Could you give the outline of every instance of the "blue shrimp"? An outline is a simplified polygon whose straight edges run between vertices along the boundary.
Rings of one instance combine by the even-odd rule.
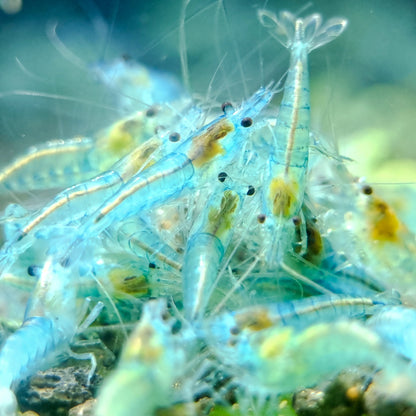
[[[38,281],[27,306],[23,323],[20,329],[7,338],[0,351],[0,391],[5,395],[0,397],[0,411],[8,411],[7,415],[14,415],[14,410],[6,410],[10,405],[10,398],[14,398],[11,389],[15,387],[17,382],[29,376],[42,367],[53,364],[61,354],[70,352],[69,347],[70,342],[79,330],[78,324],[85,310],[81,314],[76,302],[76,293],[77,289],[74,283],[74,276],[70,276],[69,270],[62,268],[51,256],[45,263]],[[103,304],[99,303],[85,320],[86,325],[92,322],[101,310]],[[82,359],[89,359],[93,362],[89,378],[93,375],[96,366],[94,357],[90,354],[79,354],[78,357]]]
[[[413,271],[415,267],[416,245],[415,236],[389,204],[377,195],[374,189],[370,185],[354,179],[347,169],[345,165],[337,163],[330,172],[333,184],[331,191],[312,196],[317,206],[326,209],[320,217],[327,239],[337,254],[339,269],[343,268],[348,273],[363,276],[363,281],[376,282],[388,289],[399,290],[403,299],[414,305],[414,280]]]
[[[238,378],[240,386],[251,393],[263,395],[288,393],[303,387],[310,387],[327,377],[343,369],[356,365],[369,364],[385,368],[385,381],[407,372],[414,384],[416,375],[410,374],[405,362],[400,356],[392,354],[390,349],[384,345],[382,338],[359,322],[359,319],[377,312],[390,303],[390,299],[353,298],[346,296],[329,296],[323,295],[289,302],[248,307],[207,318],[201,326],[201,333],[211,350],[226,366],[226,371]]]
[[[313,324],[333,321],[347,317],[352,318],[361,318],[372,313],[388,302],[394,302],[395,300],[372,298],[358,298],[340,295],[319,295],[298,300],[251,306],[234,311],[220,314],[207,319],[209,333],[213,335],[215,339],[228,343],[242,332],[253,333],[274,326],[290,326],[298,330]]]
[[[1,267],[2,273],[6,272],[19,258],[20,254],[28,250],[39,239],[49,239],[56,234],[55,229],[64,226],[75,226],[79,220],[95,210],[100,204],[102,200],[109,197],[134,174],[152,164],[154,159],[156,159],[161,147],[161,141],[157,139],[151,139],[135,149],[115,164],[112,169],[86,182],[82,182],[67,189],[58,194],[53,200],[38,211],[31,215],[27,215],[23,220],[19,219],[18,224],[14,224],[14,233],[11,229],[7,232],[8,238],[0,251]]]
[[[281,12],[278,19],[272,12],[264,10],[258,10],[258,16],[261,22],[280,43],[291,51],[290,64],[284,88],[284,93],[275,125],[272,129],[273,143],[269,150],[270,157],[267,168],[267,185],[264,197],[264,206],[266,217],[265,227],[270,240],[266,258],[267,265],[272,266],[281,263],[287,251],[285,246],[293,240],[294,228],[291,218],[299,213],[303,200],[305,189],[305,180],[308,164],[310,139],[309,135],[310,113],[310,101],[308,63],[308,53],[317,48],[331,41],[342,33],[348,22],[344,19],[335,18],[328,21],[325,25],[321,26],[321,16],[317,14],[312,15],[304,19],[298,19],[288,12]]]
[[[160,299],[147,302],[144,307],[141,319],[124,347],[118,367],[105,382],[100,391],[95,414],[99,416],[113,415],[118,416],[137,413],[139,408],[142,415],[152,415],[157,408],[173,404],[175,395],[174,385],[186,371],[188,355],[188,350],[193,343],[182,331],[178,334],[172,334],[174,320],[168,314],[165,302]]]
[[[92,169],[89,155],[94,146],[94,142],[91,138],[85,137],[65,140],[56,140],[47,142],[38,146],[33,146],[29,148],[25,155],[19,157],[13,162],[0,171],[0,192],[6,190],[15,192],[22,191],[45,189],[71,185],[81,178],[85,175],[89,175]]]
[[[233,225],[235,215],[238,211],[240,199],[236,192],[230,190],[226,190],[214,196],[213,202],[210,202],[204,211],[202,221],[198,222],[188,239],[183,262],[183,287],[185,315],[189,320],[199,319],[203,317],[209,299],[207,293],[211,293],[213,284],[217,275],[220,264],[231,238],[231,229]],[[221,201],[217,200],[220,195]]]
[[[385,384],[407,374],[411,383],[415,385],[415,376],[402,358],[391,351],[376,334],[358,322],[344,320],[333,323],[316,323],[299,332],[290,327],[272,327],[248,334],[237,335],[233,343],[224,343],[214,338],[208,340],[214,352],[226,366],[227,371],[239,378],[239,383],[245,392],[259,395],[263,397],[293,392],[295,390],[313,386],[344,369],[361,365],[371,365],[385,369],[380,376]]]
[[[106,132],[102,139],[98,141],[99,148],[111,147],[105,151],[114,154],[120,153],[119,145],[121,140],[123,149],[122,153],[125,153],[126,141],[133,141],[139,144],[126,155],[113,164],[110,169],[87,181],[75,185],[62,191],[48,204],[33,214],[17,232],[16,236],[8,238],[8,247],[12,246],[49,218],[55,223],[64,221],[74,224],[79,218],[84,217],[98,207],[99,203],[114,193],[114,188],[123,184],[129,179],[162,158],[166,154],[174,150],[178,144],[167,140],[166,136],[173,136],[166,131],[161,137],[154,133],[151,138],[144,140],[148,136],[141,130],[146,129],[146,123],[135,118],[130,118],[115,124],[111,129],[117,132]],[[172,127],[176,127],[181,134],[185,135],[195,130],[193,123],[197,122],[201,112],[196,108],[186,105],[186,114],[182,114],[181,122],[171,122]],[[133,124],[141,133],[138,138],[132,131],[133,127],[126,127],[127,124]],[[104,164],[104,157],[100,157],[96,164],[98,166],[100,159]],[[4,247],[2,251],[8,251]],[[120,139],[120,135],[125,138]]]
[[[112,196],[106,200],[98,210],[86,219],[79,229],[79,236],[72,246],[92,235],[97,235],[114,222],[118,222],[143,211],[152,208],[155,204],[166,201],[168,198],[179,195],[186,188],[194,187],[213,170],[218,170],[217,164],[225,164],[234,159],[241,143],[243,143],[249,133],[252,120],[271,100],[273,93],[269,88],[262,88],[239,109],[230,114],[222,115],[190,136],[174,153],[168,155],[139,174],[135,175]]]
[[[7,191],[20,192],[68,187],[80,181],[84,181],[108,169],[120,159],[155,135],[156,128],[162,124],[175,125],[175,119],[180,115],[191,124],[198,119],[198,114],[193,114],[189,109],[189,100],[181,100],[174,109],[168,105],[154,106],[142,111],[137,111],[131,115],[120,120],[90,137],[80,137],[63,140],[53,140],[40,145],[31,147],[26,153],[0,171],[0,192]]]

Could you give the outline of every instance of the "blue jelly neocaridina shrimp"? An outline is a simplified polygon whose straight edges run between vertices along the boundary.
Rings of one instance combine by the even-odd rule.
[[[75,274],[65,269],[51,257],[44,264],[38,281],[27,306],[22,326],[5,340],[0,351],[0,413],[6,415],[14,415],[16,411],[16,402],[11,389],[15,388],[18,382],[45,366],[52,365],[63,354],[70,353],[69,345],[76,334],[86,309],[78,305],[76,297],[77,287]],[[92,360],[92,367],[89,377],[93,375],[96,366],[94,357],[90,354],[80,354],[79,358]],[[89,323],[96,317],[102,307],[100,302],[85,322]]]
[[[268,28],[270,34],[291,52],[290,63],[284,88],[284,93],[275,124],[271,129],[273,140],[269,150],[269,161],[267,167],[267,178],[263,196],[266,219],[264,225],[265,235],[267,236],[266,261],[270,268],[281,262],[287,251],[288,245],[293,240],[294,228],[291,218],[299,213],[303,201],[308,164],[310,140],[309,134],[310,114],[310,95],[309,88],[308,55],[311,51],[333,40],[343,32],[347,24],[345,19],[333,18],[321,26],[321,16],[317,14],[312,15],[304,19],[297,18],[289,12],[281,12],[278,17],[272,12],[265,10],[258,10],[258,16],[262,24]]]
[[[264,108],[270,101],[275,92],[269,88],[261,88],[247,101],[231,114],[227,113],[218,117],[187,138],[173,153],[166,156],[139,174],[135,175],[110,197],[91,215],[86,218],[79,228],[79,235],[74,244],[85,239],[98,234],[115,221],[120,221],[151,208],[157,203],[161,203],[174,196],[179,196],[185,188],[191,188],[204,183],[207,179],[207,175],[223,170],[221,166],[231,162],[238,155],[239,146],[249,137],[253,120]]]
[[[331,191],[316,192],[312,197],[314,203],[323,211],[319,218],[325,237],[336,253],[339,270],[344,270],[352,274],[361,275],[363,281],[372,282],[377,282],[386,289],[398,290],[404,300],[414,305],[414,278],[413,273],[416,255],[416,240],[414,234],[401,219],[393,207],[378,195],[373,187],[362,181],[353,178],[345,165],[339,162],[333,161],[330,165],[330,173],[332,177]]]
[[[211,350],[226,367],[226,371],[236,376],[243,391],[265,396],[287,393],[299,388],[311,386],[344,368],[365,364],[384,368],[383,379],[387,382],[398,375],[407,373],[414,384],[416,376],[407,368],[406,363],[399,355],[392,354],[392,349],[385,346],[381,337],[352,318],[360,319],[367,314],[376,313],[384,307],[384,303],[373,299],[357,298],[338,296],[318,296],[297,301],[271,305],[259,305],[221,314],[207,319],[202,326],[202,333]]]
[[[178,117],[186,117],[191,100],[183,95],[177,95],[174,107],[165,101],[153,101],[148,105],[137,105],[145,108],[139,110],[135,109],[131,114],[98,131],[90,137],[83,136],[67,139],[51,140],[43,144],[33,146],[23,155],[18,157],[11,163],[0,170],[0,194],[6,192],[27,192],[31,191],[64,188],[86,180],[108,169],[121,158],[154,135],[158,127],[162,125],[173,125]],[[193,123],[195,119],[188,122]]]
[[[198,221],[191,231],[186,246],[183,262],[183,287],[185,316],[191,320],[203,317],[209,299],[208,295],[212,290],[223,257],[231,238],[231,232],[236,214],[240,204],[240,198],[236,192],[229,190],[224,191],[216,189],[214,195],[210,195],[210,201],[204,210],[201,221]]]
[[[69,225],[76,226],[81,218],[85,217],[98,208],[102,201],[114,194],[116,190],[130,178],[153,164],[162,158],[165,153],[173,150],[176,144],[176,139],[170,139],[174,134],[167,131],[160,136],[156,134],[139,145],[118,161],[108,170],[85,182],[79,183],[59,193],[52,201],[33,213],[22,215],[18,222],[19,226],[15,230],[14,234],[9,232],[1,252],[2,260],[2,271],[5,271],[19,254],[35,243],[36,238],[34,232],[40,235],[40,230],[44,230],[52,224]],[[196,128],[192,125],[199,118],[199,111],[192,107],[185,112],[181,121],[171,123],[173,129],[175,126],[180,133],[174,132],[176,136],[189,134]],[[13,210],[8,210],[11,216]]]
[[[140,320],[123,349],[118,367],[103,385],[99,394],[98,404],[95,410],[96,416],[120,416],[135,413],[139,411],[142,416],[153,415],[156,409],[174,404],[176,394],[173,386],[176,382],[181,383],[180,377],[187,371],[187,365],[189,344],[181,332],[175,335],[173,326],[176,321],[170,316],[163,299],[149,301],[145,306]]]
[[[346,27],[345,19],[332,19],[322,25],[319,14],[300,19],[285,11],[278,16],[261,9],[257,17],[292,54],[279,113],[273,118],[270,102],[277,90],[272,86],[260,89],[240,105],[224,104],[221,116],[183,99],[147,108],[142,121],[138,114],[127,117],[91,137],[100,150],[85,150],[85,158],[91,156],[99,172],[63,191],[37,211],[23,205],[9,205],[2,220],[6,232],[0,283],[21,286],[22,291],[32,291],[22,327],[9,337],[0,351],[0,404],[11,415],[17,410],[13,391],[19,381],[43,366],[52,365],[69,348],[72,340],[100,311],[101,303],[81,325],[86,308],[84,298],[101,299],[106,306],[98,318],[107,335],[125,334],[139,321],[125,345],[117,369],[102,383],[95,410],[97,416],[132,414],[207,414],[214,407],[237,403],[243,413],[249,400],[272,404],[279,396],[317,383],[351,366],[365,365],[384,372],[384,383],[404,374],[416,386],[414,372],[408,364],[414,339],[402,336],[411,327],[414,311],[399,305],[401,296],[382,292],[393,286],[371,274],[372,258],[359,256],[363,243],[354,240],[368,233],[372,242],[404,235],[405,228],[392,235],[396,223],[390,207],[368,191],[355,194],[360,185],[345,173],[328,173],[319,161],[314,168],[324,184],[349,190],[323,195],[312,180],[310,158],[308,53],[340,35]],[[133,87],[129,71],[120,88],[123,102]],[[342,158],[322,150],[321,160],[342,166]],[[346,234],[349,210],[358,216]],[[353,247],[352,253],[341,254],[342,246]],[[99,163],[116,158],[110,168]],[[153,131],[159,111],[161,127]],[[362,264],[349,267],[357,256]],[[25,168],[15,174],[28,174]]]

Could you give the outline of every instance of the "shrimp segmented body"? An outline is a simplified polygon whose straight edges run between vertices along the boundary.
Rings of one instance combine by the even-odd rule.
[[[230,115],[222,115],[196,132],[177,148],[175,152],[166,156],[142,172],[134,176],[109,198],[80,226],[78,239],[81,240],[100,233],[113,222],[122,220],[151,208],[156,204],[178,195],[186,188],[194,187],[205,179],[206,172],[213,170],[218,162],[219,165],[228,163],[236,157],[239,146],[246,138],[250,129],[244,126],[243,119],[256,117],[270,101],[274,92],[268,88],[261,88],[254,96]]]
[[[197,121],[198,113],[192,114],[189,110],[189,100],[184,98],[176,102],[175,110],[167,104],[150,107],[141,111],[137,111],[103,129],[90,137],[79,137],[62,140],[52,140],[40,145],[31,147],[26,153],[7,166],[0,170],[0,193],[9,192],[25,192],[36,190],[58,189],[68,187],[97,175],[108,169],[123,157],[154,136],[158,126],[165,123],[174,126],[178,117],[182,117],[190,124]]]
[[[278,248],[282,241],[291,241],[290,235],[294,233],[293,224],[288,220],[299,213],[305,190],[305,179],[307,171],[309,154],[310,102],[308,63],[307,53],[331,41],[343,32],[348,22],[344,19],[332,19],[321,27],[321,16],[317,14],[312,15],[304,19],[299,19],[287,12],[283,12],[277,17],[274,13],[264,10],[258,10],[258,16],[261,22],[277,40],[291,52],[290,63],[284,88],[284,93],[275,125],[272,131],[275,146],[270,148],[270,159],[267,167],[268,171],[267,188],[264,205],[266,210],[268,234],[272,235],[267,257],[267,263],[273,265],[277,262],[281,262],[286,252],[285,248]],[[282,230],[277,233],[269,230],[277,226]]]
[[[311,386],[347,367],[369,364],[377,366],[383,366],[385,370],[383,376],[387,382],[402,374],[410,373],[404,360],[399,357],[392,355],[390,349],[386,348],[380,338],[374,333],[356,322],[340,321],[332,324],[320,323],[311,326],[299,332],[294,332],[291,327],[279,328],[273,327],[240,337],[238,341],[233,344],[217,343],[216,352],[232,371],[236,372],[245,391],[265,396],[271,394],[291,392],[295,389]],[[415,381],[414,374],[410,374],[411,381]]]
[[[57,140],[48,142],[42,145],[31,147],[26,154],[18,158],[0,171],[0,191],[18,191],[51,188],[71,185],[90,173],[92,169],[88,154],[93,150],[94,142],[91,138],[85,137],[65,140]]]
[[[23,294],[15,299],[19,307],[27,302],[22,326],[6,339],[0,351],[0,413],[16,414],[15,386],[38,369],[58,362],[70,349],[71,341],[99,315],[99,323],[85,337],[98,335],[121,360],[99,389],[95,412],[97,416],[133,414],[219,414],[223,406],[238,404],[242,413],[247,402],[256,414],[271,414],[280,395],[311,386],[351,366],[364,365],[376,370],[380,382],[400,381],[402,375],[415,390],[416,376],[409,360],[415,361],[413,328],[416,315],[411,305],[416,247],[414,236],[390,205],[361,180],[353,179],[344,164],[345,158],[323,145],[310,131],[309,53],[339,36],[346,27],[346,19],[335,18],[323,23],[320,15],[299,18],[286,11],[279,14],[260,9],[258,19],[291,54],[279,111],[273,117],[272,99],[279,90],[272,82],[238,104],[225,103],[217,114],[210,103],[195,104],[163,74],[123,61],[102,70],[105,82],[118,93],[120,112],[134,105],[134,97],[142,96],[133,113],[86,139],[41,146],[0,173],[0,182],[8,189],[20,182],[20,191],[50,186],[53,171],[45,181],[36,176],[36,165],[40,177],[49,171],[55,154],[65,172],[71,153],[81,167],[56,184],[69,186],[41,207],[32,208],[24,201],[9,205],[0,220],[6,240],[0,252],[0,286]],[[82,323],[88,306],[84,298],[97,300],[97,306]],[[141,79],[149,85],[147,91],[134,91]],[[81,354],[92,361],[91,378],[95,363],[92,354]],[[190,80],[186,68],[182,68],[187,84]]]
[[[100,393],[100,397],[95,415],[100,416],[111,415],[115,416],[133,413],[140,409],[141,414],[150,416],[156,408],[166,406],[172,403],[174,399],[174,384],[185,370],[187,354],[183,344],[182,334],[172,335],[172,327],[174,320],[166,314],[166,304],[161,300],[157,301],[151,301],[145,305],[142,317],[124,348],[118,368],[106,382]]]
[[[6,339],[0,351],[0,383],[1,391],[5,394],[10,389],[15,387],[17,382],[32,374],[37,370],[54,362],[64,352],[69,353],[69,344],[77,332],[79,322],[82,318],[76,302],[76,286],[71,282],[71,278],[65,270],[51,257],[46,262],[31,298],[28,303],[22,327]],[[95,360],[92,355],[82,357],[92,360],[93,366],[91,376],[95,370]],[[0,406],[8,405],[7,401],[3,402],[0,397]],[[99,313],[100,305],[94,313]]]
[[[209,300],[208,295],[212,289],[222,259],[226,248],[231,238],[231,230],[234,217],[239,205],[239,196],[234,192],[229,190],[220,193],[221,198],[220,204],[214,196],[214,203],[209,204],[203,218],[201,226],[198,223],[198,228],[196,232],[191,231],[191,235],[188,240],[184,257],[183,274],[183,282],[184,304],[185,312],[188,319],[192,319],[202,318]]]

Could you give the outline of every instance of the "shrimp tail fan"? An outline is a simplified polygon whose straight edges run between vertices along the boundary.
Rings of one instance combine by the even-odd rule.
[[[301,44],[307,46],[309,52],[330,42],[341,34],[345,29],[347,25],[347,20],[343,18],[331,18],[322,25],[322,16],[319,14],[313,14],[305,18],[299,18],[287,11],[280,12],[278,16],[267,10],[261,8],[258,12],[258,17],[261,24],[267,28],[272,36],[279,41],[282,45],[288,49],[292,49]]]

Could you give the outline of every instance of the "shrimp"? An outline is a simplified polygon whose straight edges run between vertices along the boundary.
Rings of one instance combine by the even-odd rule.
[[[14,415],[16,410],[13,404],[13,394],[11,389],[15,387],[19,381],[29,376],[42,367],[51,365],[59,358],[62,353],[70,353],[69,344],[78,331],[86,325],[78,326],[84,312],[76,304],[76,293],[77,289],[69,270],[64,270],[51,256],[45,263],[38,281],[27,306],[22,326],[6,340],[0,351],[0,390],[2,394],[0,398],[0,414]],[[96,366],[95,359],[92,354],[79,354],[78,357],[82,359],[91,359],[92,367],[89,378],[93,375]],[[99,313],[102,307],[100,302],[85,320],[89,325]]]
[[[13,162],[0,171],[0,192],[5,190],[13,192],[31,190],[45,189],[71,185],[84,176],[89,175],[92,169],[89,155],[94,146],[94,142],[91,138],[85,137],[81,137],[65,140],[58,140],[50,141],[38,146],[33,146],[29,148],[25,155],[19,157]]]
[[[297,300],[260,305],[251,306],[230,312],[226,312],[208,319],[208,330],[216,339],[220,339],[225,343],[230,342],[242,332],[251,333],[274,326],[289,326],[297,330],[301,330],[310,325],[321,322],[331,322],[345,317],[354,318],[364,317],[391,301],[375,298],[357,298],[340,295],[320,295]]]
[[[325,211],[320,217],[327,239],[337,254],[340,264],[339,269],[344,268],[349,274],[362,275],[364,281],[375,282],[389,290],[399,290],[403,299],[414,305],[414,279],[413,272],[415,264],[416,246],[416,238],[392,207],[376,193],[373,187],[362,181],[354,180],[344,164],[337,164],[332,167],[331,174],[337,179],[330,194],[315,194],[313,197],[317,206],[325,207]]]
[[[156,128],[163,124],[175,125],[175,119],[180,115],[186,119],[190,125],[199,117],[197,113],[193,114],[188,110],[189,100],[181,100],[174,109],[167,105],[154,106],[142,111],[138,111],[116,122],[96,133],[91,137],[79,137],[63,140],[54,140],[29,148],[25,155],[21,156],[0,171],[0,191],[19,192],[69,187],[80,181],[84,181],[108,169],[120,159],[155,135]]]
[[[106,380],[99,393],[96,411],[97,416],[134,414],[139,408],[142,415],[152,415],[156,409],[173,403],[175,395],[174,385],[186,371],[186,362],[192,342],[186,343],[181,333],[172,334],[174,321],[168,314],[165,301],[159,299],[146,303],[141,319],[124,347],[118,367],[112,375]]]
[[[210,292],[226,248],[230,241],[233,221],[239,206],[239,196],[234,192],[230,190],[226,190],[220,193],[221,197],[220,205],[217,197],[216,199],[214,195],[214,201],[208,205],[203,216],[202,224],[197,224],[196,231],[191,231],[191,235],[188,239],[184,257],[183,274],[183,283],[184,303],[185,313],[188,319],[193,320],[198,318],[202,319],[209,299],[205,295],[206,292]]]
[[[371,365],[383,368],[382,378],[384,382],[390,382],[396,377],[401,377],[406,373],[414,386],[415,376],[409,369],[406,362],[384,345],[383,340],[370,330],[357,322],[349,321],[340,321],[333,323],[316,323],[299,332],[294,331],[292,327],[278,327],[274,326],[248,334],[243,333],[235,337],[234,343],[224,343],[214,338],[209,341],[213,347],[213,351],[226,366],[227,370],[238,377],[239,383],[244,391],[264,397],[292,392],[296,389],[310,387],[348,367],[363,365]]]
[[[293,240],[294,228],[291,218],[299,213],[303,200],[305,189],[305,180],[308,166],[309,150],[310,99],[309,92],[308,53],[317,48],[331,41],[342,33],[346,27],[347,23],[345,19],[333,18],[321,27],[321,16],[317,14],[312,15],[304,19],[298,19],[288,12],[281,12],[278,19],[272,12],[265,10],[258,10],[258,16],[260,21],[279,42],[291,51],[290,63],[284,88],[284,93],[275,126],[272,130],[274,146],[270,146],[269,152],[270,156],[264,198],[264,206],[266,217],[265,229],[269,239],[266,260],[269,267],[281,262],[287,251],[285,247]],[[279,231],[275,232],[276,227]]]
[[[142,172],[134,176],[102,204],[100,208],[83,222],[79,228],[79,236],[73,244],[74,247],[81,241],[93,235],[97,235],[114,222],[118,222],[143,211],[152,208],[155,204],[163,202],[172,197],[180,195],[184,189],[194,187],[214,169],[219,170],[217,164],[223,165],[233,160],[239,148],[239,143],[243,142],[249,134],[249,128],[252,124],[252,117],[256,117],[269,102],[273,95],[273,91],[268,88],[262,88],[239,108],[231,114],[226,114],[221,116],[204,126],[182,143],[175,152],[166,156]],[[70,257],[71,248],[68,253]],[[69,259],[67,255],[65,261]]]

